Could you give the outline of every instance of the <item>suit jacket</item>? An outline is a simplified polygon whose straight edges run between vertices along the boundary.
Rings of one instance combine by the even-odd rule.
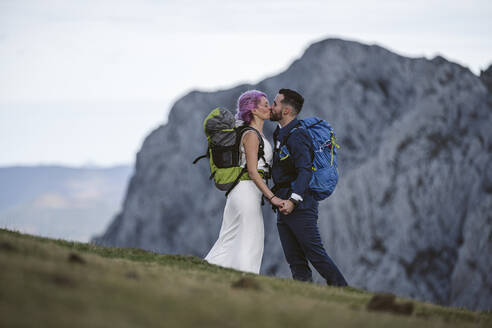
[[[296,128],[300,121],[295,119],[282,128],[278,127],[274,133],[274,144],[275,148],[273,157],[272,174],[272,178],[275,185],[275,192],[277,196],[284,199],[288,199],[292,193],[300,195],[303,199],[297,208],[310,208],[317,206],[318,202],[314,198],[309,188],[309,183],[312,176],[312,164],[314,156],[314,151],[309,134],[304,128]]]

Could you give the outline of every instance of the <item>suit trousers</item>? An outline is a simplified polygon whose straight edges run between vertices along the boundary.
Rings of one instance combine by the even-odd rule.
[[[305,208],[298,208],[288,215],[284,215],[278,212],[278,217],[277,226],[281,242],[286,259],[290,266],[293,279],[303,281],[312,281],[312,273],[309,267],[308,260],[326,281],[328,285],[341,286],[347,286],[347,282],[335,264],[327,254],[323,245],[317,224],[318,216],[318,207],[316,203],[316,206]]]

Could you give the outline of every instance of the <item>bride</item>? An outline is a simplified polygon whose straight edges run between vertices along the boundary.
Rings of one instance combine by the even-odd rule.
[[[251,180],[244,180],[239,182],[228,195],[224,211],[222,224],[218,239],[208,254],[205,258],[209,263],[258,274],[260,269],[264,246],[264,230],[263,217],[261,209],[261,199],[263,194],[274,206],[281,207],[284,202],[273,194],[259,173],[258,169],[266,170],[265,164],[271,164],[273,154],[272,147],[263,134],[264,121],[270,119],[271,109],[265,93],[255,90],[251,90],[242,94],[238,99],[236,119],[257,130],[262,137],[264,144],[264,158],[258,158],[258,151],[260,143],[259,137],[255,131],[247,130],[242,135],[240,148],[241,156],[240,166],[247,167],[248,174]]]

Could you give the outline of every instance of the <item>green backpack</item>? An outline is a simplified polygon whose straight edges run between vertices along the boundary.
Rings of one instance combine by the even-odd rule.
[[[259,132],[254,128],[244,125],[235,128],[235,120],[234,116],[229,110],[221,108],[216,108],[206,117],[203,124],[208,143],[207,153],[195,159],[192,164],[196,164],[200,159],[205,158],[209,159],[210,170],[211,174],[209,179],[213,179],[217,188],[226,192],[226,198],[230,192],[240,181],[247,180],[251,180],[248,174],[246,164],[244,168],[239,166],[240,160],[240,144],[243,133],[249,130],[254,130],[257,134],[260,142],[259,146],[258,157],[263,159],[265,163],[264,154],[264,142]],[[267,173],[264,170],[258,169],[258,171],[263,178],[268,179]],[[268,168],[268,163],[264,166]]]

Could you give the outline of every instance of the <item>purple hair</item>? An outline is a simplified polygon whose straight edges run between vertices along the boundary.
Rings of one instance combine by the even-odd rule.
[[[240,95],[237,104],[237,110],[236,119],[243,121],[248,124],[250,123],[253,117],[251,111],[252,110],[257,107],[262,97],[267,97],[265,93],[257,90],[249,90]]]

